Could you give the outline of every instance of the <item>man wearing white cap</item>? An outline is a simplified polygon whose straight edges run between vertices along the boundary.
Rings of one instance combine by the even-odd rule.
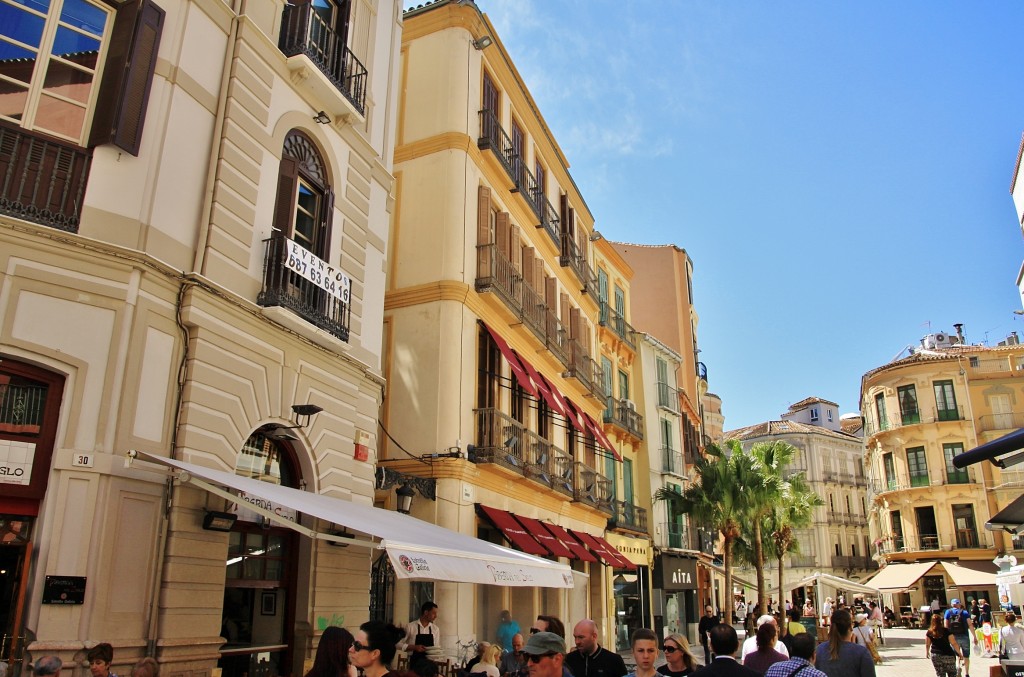
[[[753,634],[745,640],[742,646],[741,656],[739,660],[741,664],[748,654],[757,651],[757,641],[756,634]],[[776,619],[772,615],[766,614],[759,617],[756,622],[756,628],[759,628],[766,623],[771,623],[777,625]],[[785,655],[788,659],[790,657],[787,647],[778,639],[775,644],[774,650]]]

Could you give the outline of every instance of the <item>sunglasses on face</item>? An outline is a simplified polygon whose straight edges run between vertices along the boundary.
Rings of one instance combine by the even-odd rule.
[[[666,653],[673,653],[679,650],[675,647],[671,646],[662,646],[662,651]]]
[[[535,634],[541,631],[536,628],[531,627],[530,630],[530,634]]]
[[[367,645],[363,644],[357,640],[352,642],[352,649],[357,652],[365,650],[369,651],[372,648]]]
[[[532,654],[528,655],[528,658],[531,663],[538,663],[544,658],[551,657],[557,654],[552,653],[548,653],[544,654],[536,655]]]

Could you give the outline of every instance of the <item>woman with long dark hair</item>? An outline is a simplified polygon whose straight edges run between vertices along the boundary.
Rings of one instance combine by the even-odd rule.
[[[743,661],[743,665],[753,670],[763,676],[770,666],[778,662],[786,661],[789,657],[774,649],[779,630],[774,623],[766,622],[759,627],[756,632],[756,641],[757,649],[747,654]]]
[[[832,614],[828,640],[819,645],[816,651],[815,667],[830,677],[876,677],[874,662],[869,650],[852,642],[853,619],[848,609],[839,609]]]
[[[362,670],[364,677],[382,677],[391,674],[390,665],[397,651],[396,644],[405,636],[405,632],[400,628],[378,621],[370,621],[361,625],[355,639],[349,651],[349,659],[353,665]]]
[[[349,657],[354,638],[352,634],[346,629],[334,626],[330,626],[324,630],[320,638],[312,667],[305,677],[357,677],[356,667],[350,663]]]
[[[944,620],[940,614],[932,614],[930,627],[926,634],[926,642],[925,646],[926,656],[930,658],[936,673],[937,677],[957,677],[957,657],[963,660],[963,654],[957,641],[953,635],[944,625]]]

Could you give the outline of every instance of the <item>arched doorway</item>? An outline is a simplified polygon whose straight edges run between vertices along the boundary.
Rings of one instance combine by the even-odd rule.
[[[294,639],[298,538],[296,531],[274,525],[247,507],[246,497],[232,508],[239,518],[229,534],[221,631],[227,642],[222,648],[219,664],[223,677],[268,677],[291,674]],[[267,436],[264,431],[256,431],[245,441],[236,464],[235,474],[296,489],[300,486],[299,469],[292,448],[285,443]],[[298,517],[286,507],[265,505],[261,500],[260,507],[294,520]]]

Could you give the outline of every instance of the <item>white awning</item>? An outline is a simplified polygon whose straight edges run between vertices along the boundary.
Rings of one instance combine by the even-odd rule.
[[[573,588],[572,570],[566,565],[509,549],[402,514],[342,499],[271,484],[227,472],[141,452],[129,452],[129,457],[169,466],[178,481],[190,483],[229,500],[236,501],[240,498],[222,487],[312,516],[380,539],[380,543],[357,539],[344,538],[311,529],[263,508],[250,500],[248,508],[277,523],[316,539],[385,549],[397,577],[522,587]]]
[[[889,593],[902,592],[910,588],[935,565],[934,561],[906,564],[889,564],[881,569],[876,575],[866,582],[866,584],[883,592]]]
[[[880,590],[876,588],[844,578],[827,573],[816,572],[794,583],[786,583],[787,590],[791,590],[808,586],[820,584],[834,589],[867,594],[876,596],[880,596]],[[767,591],[771,593],[779,594],[777,586]]]
[[[985,571],[945,561],[940,563],[955,585],[960,588],[995,587],[997,583],[994,568],[990,561],[978,562],[981,566],[991,571]]]

